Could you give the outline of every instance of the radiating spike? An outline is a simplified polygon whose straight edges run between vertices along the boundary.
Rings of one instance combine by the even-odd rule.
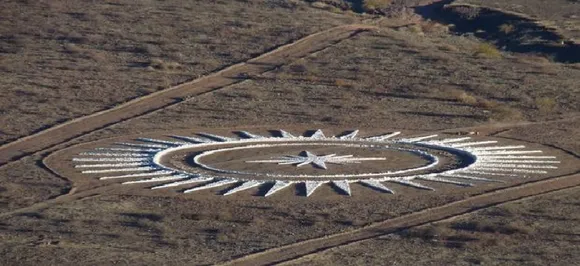
[[[145,138],[137,138],[138,141],[147,142],[153,143],[162,144],[173,146],[178,146],[187,145],[190,143],[183,142],[179,142],[163,140],[159,139]]]
[[[356,138],[356,136],[359,132],[359,130],[355,130],[347,134],[339,136],[338,138],[341,139],[345,140],[348,139],[352,139]]]
[[[154,166],[147,166],[145,167],[123,168],[100,169],[96,170],[85,170],[81,172],[85,174],[90,173],[101,173],[120,172],[134,172],[147,171],[160,169],[158,167]]]
[[[393,194],[395,194],[395,192],[382,184],[378,181],[374,180],[370,179],[372,180],[362,180],[358,182],[362,184],[376,189],[382,191]]]
[[[141,173],[131,174],[116,176],[107,176],[99,178],[101,180],[116,179],[127,178],[140,177],[147,176],[166,175],[172,174],[175,172],[173,171],[166,170],[163,170],[159,171],[145,173]]]
[[[266,182],[254,180],[250,180],[252,181],[247,181],[243,183],[239,186],[232,189],[223,194],[225,196],[230,195],[234,193],[248,189],[264,184]]]
[[[215,141],[203,138],[199,138],[195,137],[187,136],[171,135],[171,137],[177,139],[181,140],[186,141],[192,144],[205,143],[210,143]]]
[[[275,181],[275,183],[273,185],[264,196],[264,197],[268,197],[292,184],[292,182],[284,181]]]
[[[280,134],[283,138],[296,138],[295,136],[288,132],[283,130],[278,130]]]
[[[435,191],[434,190],[434,189],[430,187],[417,183],[407,180],[387,180],[388,182],[392,182],[408,186],[420,189],[429,190]]]
[[[457,173],[461,173],[472,174],[476,174],[488,176],[510,176],[514,177],[519,175],[516,174],[500,173],[487,172],[483,171],[462,170],[454,172]]]
[[[263,136],[254,134],[247,131],[239,131],[238,133],[247,138],[254,139],[262,139],[266,137]]]
[[[73,158],[72,161],[85,162],[141,162],[150,161],[150,158],[143,157],[133,158],[122,158],[117,157],[113,158]]]
[[[493,151],[475,152],[471,152],[474,154],[478,156],[478,157],[482,155],[508,155],[523,154],[542,153],[542,151],[540,150],[520,151],[503,150],[499,151]]]
[[[548,171],[538,170],[516,169],[504,168],[492,168],[478,167],[474,167],[471,169],[484,171],[499,172],[508,172],[521,173],[540,174],[546,174],[547,172]]]
[[[433,138],[439,136],[437,135],[428,135],[430,136],[425,136],[413,138],[409,138],[403,139],[398,140],[398,141],[403,142],[418,142],[427,139]]]
[[[186,178],[190,176],[191,175],[183,174],[179,174],[177,175],[172,175],[157,177],[152,178],[148,179],[139,180],[135,181],[130,181],[124,182],[121,184],[130,184],[149,183],[156,182],[169,181],[178,180]]]
[[[85,153],[81,153],[78,155],[85,156],[98,156],[117,157],[151,157],[151,154],[149,153],[113,153],[93,152],[83,152]]]
[[[555,156],[530,156],[506,155],[501,155],[497,156],[491,155],[481,155],[482,154],[478,155],[479,160],[480,159],[526,159],[554,159],[557,157]]]
[[[239,140],[234,138],[217,135],[208,133],[203,133],[203,132],[201,133],[197,133],[197,135],[198,135],[215,140],[223,142]]]
[[[308,197],[321,185],[326,182],[318,181],[306,181],[304,182],[306,189],[306,195],[304,196]]]
[[[147,166],[151,165],[149,163],[137,162],[133,162],[131,163],[123,163],[103,164],[89,164],[75,165],[75,168],[99,168],[118,167],[136,167]]]
[[[94,150],[98,150],[117,151],[136,152],[150,153],[154,153],[163,150],[161,149],[154,149],[136,148],[97,148]]]
[[[449,146],[456,148],[466,147],[482,145],[493,144],[497,143],[499,141],[479,141],[477,142],[469,142],[456,144],[452,144]]]
[[[154,144],[149,144],[131,143],[127,143],[124,142],[120,143],[116,143],[114,144],[118,145],[133,147],[150,148],[154,148],[165,149],[171,147],[170,145]]]
[[[455,181],[443,178],[437,177],[425,176],[421,176],[416,178],[428,181],[436,182],[447,183],[456,185],[469,187],[473,186],[473,184],[460,182]]]
[[[351,191],[349,183],[345,180],[341,180],[343,181],[332,181],[333,185],[334,185],[339,189],[345,193],[349,196],[351,196]]]
[[[488,147],[484,147],[472,148],[468,150],[475,151],[482,151],[501,150],[505,150],[518,149],[522,149],[526,147],[527,146],[522,145],[519,145],[515,146],[500,146]]]
[[[431,142],[435,142],[443,144],[452,143],[461,142],[466,140],[470,140],[472,138],[470,137],[462,137],[460,138],[450,138],[441,140],[433,141]]]
[[[517,164],[512,164],[494,163],[482,162],[477,164],[478,167],[499,168],[518,168],[539,169],[556,169],[559,167],[548,165],[537,165]]]
[[[478,177],[465,175],[449,174],[442,174],[438,176],[451,177],[449,178],[463,179],[479,181],[490,182],[498,182],[502,183],[505,181],[491,179]]]
[[[322,130],[320,129],[317,130],[309,137],[313,139],[318,139],[325,138],[325,136]]]
[[[195,176],[193,176],[193,177],[186,180],[185,180],[174,182],[169,183],[153,187],[150,189],[159,189],[173,187],[195,183],[208,181],[213,180],[215,179],[211,177]]]
[[[216,182],[210,183],[197,187],[185,190],[183,193],[189,193],[195,191],[207,189],[221,186],[234,183],[239,182],[238,180],[234,179],[224,179]]]
[[[528,160],[496,160],[492,159],[490,160],[486,159],[483,159],[479,161],[481,161],[487,163],[524,163],[543,164],[559,164],[562,162],[558,161],[548,161]]]
[[[380,141],[385,140],[391,138],[400,134],[402,132],[395,132],[391,133],[383,135],[368,137],[364,139],[366,140],[373,140]]]

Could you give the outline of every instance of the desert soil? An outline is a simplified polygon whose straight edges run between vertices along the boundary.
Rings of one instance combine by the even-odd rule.
[[[3,96],[3,148],[0,172],[0,263],[8,265],[54,264],[58,265],[85,264],[213,264],[234,259],[258,258],[276,248],[311,239],[325,247],[334,246],[321,237],[338,233],[338,245],[379,235],[371,226],[387,225],[388,233],[403,228],[439,220],[465,212],[465,203],[481,207],[575,184],[580,148],[579,86],[580,69],[577,65],[557,63],[514,53],[500,52],[500,56],[486,57],[477,52],[482,44],[478,39],[436,31],[424,26],[421,32],[398,21],[382,20],[364,27],[361,21],[374,22],[372,17],[344,12],[331,12],[302,3],[255,0],[213,3],[203,1],[186,4],[171,2],[93,4],[86,2],[5,2],[2,11],[12,20],[2,20],[4,32],[21,24],[38,30],[21,29],[12,35],[2,33],[2,58],[7,91]],[[519,178],[500,184],[482,184],[469,188],[435,184],[436,192],[426,192],[394,184],[397,194],[391,195],[353,185],[353,196],[348,198],[325,185],[309,198],[296,195],[296,189],[287,189],[269,198],[258,197],[258,189],[228,197],[218,196],[224,187],[185,195],[176,190],[152,191],[146,186],[127,186],[86,177],[71,169],[70,159],[81,151],[112,141],[177,133],[190,134],[199,130],[223,133],[236,129],[263,130],[282,128],[297,133],[319,128],[337,131],[360,128],[369,134],[401,130],[410,135],[441,134],[476,131],[483,137],[488,136],[541,149],[562,159],[563,165],[555,172],[529,179]],[[420,250],[436,264],[448,261],[451,254],[464,254],[464,262],[500,261],[503,244],[511,247],[517,264],[528,252],[513,246],[522,239],[544,236],[568,247],[576,240],[574,216],[554,221],[550,212],[573,213],[578,209],[578,198],[569,190],[508,204],[523,206],[508,216],[513,221],[525,220],[537,201],[542,203],[537,212],[547,213],[529,235],[526,227],[511,234],[502,234],[498,243],[487,243],[489,230],[472,229],[475,240],[458,248],[430,243],[433,239],[448,242],[457,232],[447,230],[447,220],[436,225],[451,236],[416,238],[406,236],[421,235],[421,227],[416,232],[379,238],[339,247],[340,253],[353,254],[353,265],[368,257],[356,254],[366,246]],[[93,116],[81,118],[56,129],[31,134],[39,128],[54,125],[55,121],[91,114],[138,96],[139,83],[156,84],[167,76],[179,83],[205,75],[196,82],[188,83],[141,98]],[[321,265],[343,261],[332,249],[319,255],[306,248],[297,251],[304,260]],[[173,57],[132,50],[136,44],[148,43],[139,37],[151,35],[153,46],[185,55]],[[457,219],[496,222],[486,210]],[[98,64],[89,55],[91,49],[102,49],[105,60]],[[530,184],[489,194],[495,190],[534,181],[545,182],[555,187]],[[102,42],[88,40],[65,45],[90,34],[101,36]],[[553,262],[551,255],[530,258],[539,264]],[[233,64],[231,75],[210,74]],[[542,248],[542,254],[551,254],[547,246],[532,242],[530,248]],[[398,261],[421,258],[400,251]],[[570,262],[578,259],[573,249],[564,249]],[[559,231],[541,231],[557,222]],[[37,15],[51,18],[40,27]],[[195,65],[209,58],[218,60],[211,64]],[[129,113],[116,110],[140,105]],[[199,45],[189,45],[201,36],[206,36]],[[14,160],[20,150],[30,155]],[[132,27],[138,21],[151,27]],[[233,59],[223,59],[224,53],[234,54]],[[233,45],[223,45],[233,39],[241,41]],[[418,217],[415,224],[403,217]],[[92,71],[80,67],[85,61]],[[250,64],[263,61],[272,65]],[[76,127],[85,120],[87,127]],[[28,105],[36,111],[22,110]],[[13,143],[8,141],[31,135]],[[130,7],[135,13],[123,12]]]

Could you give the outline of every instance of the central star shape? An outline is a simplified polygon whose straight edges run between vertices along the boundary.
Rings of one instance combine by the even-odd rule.
[[[323,155],[317,155],[312,153],[308,151],[304,151],[297,155],[288,155],[280,157],[276,157],[270,160],[245,161],[248,163],[276,163],[279,165],[295,165],[299,167],[310,164],[322,169],[327,169],[327,163],[332,164],[338,164],[359,163],[363,161],[386,160],[386,158],[380,157],[353,158],[353,155],[341,155],[339,156],[335,154]]]

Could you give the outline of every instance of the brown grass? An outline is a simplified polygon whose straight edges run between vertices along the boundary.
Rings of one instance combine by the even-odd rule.
[[[479,45],[478,45],[474,54],[477,56],[489,58],[500,58],[502,57],[501,53],[494,45],[487,43],[483,43]]]
[[[392,4],[393,0],[364,0],[363,3],[363,8],[368,11],[369,11],[386,8],[390,5]]]
[[[542,113],[549,113],[553,112],[556,106],[556,100],[552,98],[548,97],[540,97],[542,98],[537,98],[535,101],[535,105],[538,110]]]
[[[508,34],[512,33],[515,29],[515,26],[512,24],[503,24],[499,26],[499,31],[507,35]]]

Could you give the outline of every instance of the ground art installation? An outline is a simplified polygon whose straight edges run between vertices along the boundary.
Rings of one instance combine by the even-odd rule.
[[[104,180],[121,180],[125,184],[152,183],[151,189],[162,189],[184,187],[181,192],[186,193],[228,185],[233,187],[222,194],[228,195],[259,186],[268,186],[263,196],[270,196],[295,183],[305,188],[305,196],[310,196],[320,185],[329,183],[344,194],[351,195],[350,183],[356,183],[388,193],[395,192],[385,184],[395,183],[426,190],[434,190],[419,181],[430,181],[462,186],[471,186],[476,182],[502,182],[501,176],[524,176],[545,173],[559,163],[554,156],[543,156],[541,150],[529,150],[523,145],[498,145],[496,140],[482,140],[474,141],[469,137],[440,138],[436,135],[406,138],[400,138],[400,131],[376,136],[358,137],[359,130],[347,132],[341,135],[328,137],[320,130],[312,131],[304,136],[296,136],[284,130],[277,130],[269,136],[258,135],[245,131],[236,132],[237,138],[199,132],[194,136],[170,136],[171,140],[146,138],[140,138],[133,142],[117,143],[110,147],[104,147],[82,153],[73,160],[76,168],[85,174]],[[400,156],[417,158],[416,163],[407,167],[396,161],[389,164],[390,157]],[[220,160],[237,160],[238,164],[224,165]],[[322,153],[320,149],[341,149],[333,153]],[[184,159],[178,164],[170,162],[176,157]],[[363,167],[372,164],[375,168],[368,170]],[[349,172],[356,165],[357,171]],[[175,165],[187,165],[182,168]],[[380,154],[390,152],[387,156]]]

